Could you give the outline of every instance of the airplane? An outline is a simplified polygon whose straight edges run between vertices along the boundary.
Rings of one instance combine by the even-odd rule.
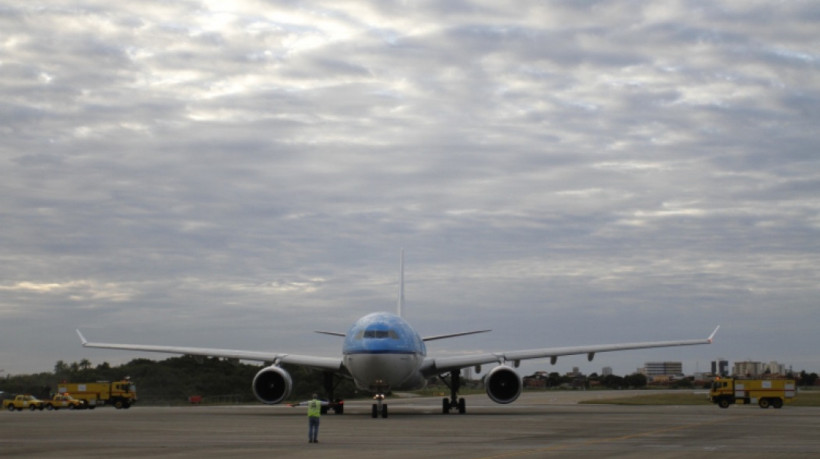
[[[429,378],[438,376],[450,389],[450,397],[442,398],[442,413],[446,414],[454,410],[461,414],[466,412],[465,399],[457,397],[461,384],[460,373],[463,368],[475,367],[477,374],[483,365],[495,365],[484,377],[485,390],[489,398],[500,405],[514,402],[521,394],[523,385],[522,378],[515,370],[522,360],[549,358],[552,365],[560,356],[585,354],[590,362],[597,353],[623,350],[711,344],[720,325],[705,339],[696,339],[545,348],[442,357],[427,356],[425,342],[487,332],[491,330],[481,330],[422,337],[402,316],[404,300],[404,257],[402,252],[397,313],[375,312],[360,318],[344,333],[321,331],[314,332],[343,338],[341,357],[324,357],[283,353],[209,348],[89,342],[80,331],[76,330],[84,347],[228,358],[264,362],[267,366],[259,371],[252,380],[252,391],[260,402],[271,405],[281,403],[290,396],[293,385],[291,376],[281,365],[288,364],[305,367],[323,372],[325,389],[331,401],[337,378],[350,378],[360,390],[372,393],[377,402],[372,405],[372,417],[388,417],[387,404],[383,402],[386,393],[396,390],[416,390],[424,388]],[[343,413],[343,407],[335,409],[337,414]]]

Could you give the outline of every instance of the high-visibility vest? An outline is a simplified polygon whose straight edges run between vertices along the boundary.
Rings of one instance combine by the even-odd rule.
[[[313,399],[308,402],[308,413],[307,413],[309,417],[320,417],[321,413],[321,409],[322,403],[319,399]]]

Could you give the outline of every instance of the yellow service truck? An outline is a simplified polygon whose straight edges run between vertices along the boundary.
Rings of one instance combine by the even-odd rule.
[[[3,400],[3,407],[9,411],[21,411],[26,408],[32,411],[37,410],[44,410],[44,402],[31,395],[22,394],[20,395],[16,395],[14,398]]]
[[[89,409],[93,409],[97,406],[107,405],[111,405],[118,409],[127,409],[137,401],[137,397],[136,386],[129,380],[124,380],[115,382],[101,381],[90,383],[60,383],[58,390],[59,393],[69,393],[75,398],[86,402]]]
[[[80,400],[73,397],[67,393],[55,394],[51,399],[44,401],[46,409],[51,410],[57,410],[61,408],[66,408],[70,410],[79,409],[83,409],[88,406],[84,400]]]
[[[757,404],[763,409],[771,407],[778,409],[785,403],[791,402],[796,397],[796,386],[794,380],[778,379],[747,379],[719,378],[713,382],[710,392],[710,400],[722,408],[727,408],[732,404]]]

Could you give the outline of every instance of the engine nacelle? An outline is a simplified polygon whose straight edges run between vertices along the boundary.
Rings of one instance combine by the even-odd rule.
[[[513,402],[520,396],[523,384],[521,377],[511,368],[504,365],[500,365],[491,370],[484,378],[484,383],[487,395],[492,400],[497,403],[506,404]]]
[[[289,373],[280,367],[274,365],[260,370],[255,376],[252,383],[252,390],[257,399],[266,404],[278,404],[287,398],[291,393],[293,385],[291,377]]]

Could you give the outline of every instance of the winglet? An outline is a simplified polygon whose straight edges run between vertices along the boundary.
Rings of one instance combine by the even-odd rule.
[[[82,342],[83,346],[85,346],[88,342],[84,336],[82,334],[79,329],[76,329],[76,332],[80,338]]]
[[[710,344],[713,342],[713,339],[720,327],[720,325],[718,325],[707,339]]]

